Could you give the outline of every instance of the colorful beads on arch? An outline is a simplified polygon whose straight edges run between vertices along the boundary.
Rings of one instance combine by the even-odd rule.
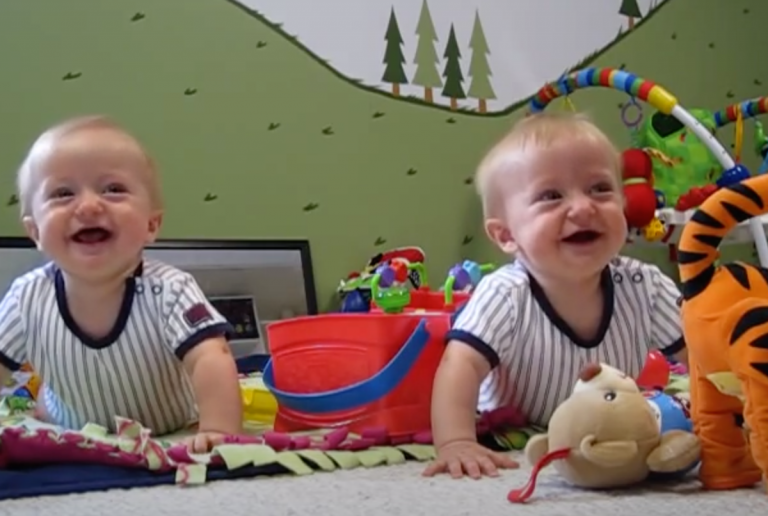
[[[622,91],[632,96],[648,102],[661,112],[669,114],[677,103],[676,98],[657,84],[625,71],[611,68],[588,68],[574,73],[546,85],[538,91],[531,101],[531,109],[535,112],[542,111],[553,99],[569,95],[576,90],[596,86],[607,87]]]
[[[750,118],[768,112],[768,97],[759,97],[759,98],[747,100],[740,103],[734,104],[714,114],[715,122],[716,126],[719,127],[736,121],[740,111],[743,118]]]

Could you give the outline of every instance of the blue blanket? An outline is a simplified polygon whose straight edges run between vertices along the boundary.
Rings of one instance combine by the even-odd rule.
[[[96,465],[48,465],[21,469],[0,470],[0,500],[49,495],[57,495],[114,489],[124,489],[175,484],[175,473],[159,474],[144,470]],[[270,465],[261,467],[250,466],[230,471],[223,469],[209,470],[206,480],[211,481],[267,475],[283,474],[287,472],[281,465]]]

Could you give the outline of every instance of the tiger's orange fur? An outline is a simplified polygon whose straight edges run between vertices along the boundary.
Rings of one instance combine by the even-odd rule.
[[[768,175],[762,175],[717,191],[699,207],[684,228],[678,246],[678,259],[683,298],[681,309],[682,324],[689,355],[691,394],[691,415],[696,433],[702,442],[700,477],[705,489],[732,489],[755,485],[768,471],[768,270],[750,264],[738,262],[717,266],[719,244],[728,232],[741,222],[768,212]],[[741,397],[725,394],[711,379],[715,373],[727,373],[735,376],[741,389]],[[737,422],[742,415],[749,430],[749,443]]]

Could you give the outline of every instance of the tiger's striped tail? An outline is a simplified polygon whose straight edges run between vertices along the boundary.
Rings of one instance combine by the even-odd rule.
[[[688,301],[701,293],[710,283],[715,273],[715,263],[720,255],[718,248],[724,237],[737,225],[752,218],[768,213],[768,175],[760,175],[718,190],[697,208],[690,221],[685,224],[678,245],[678,262],[683,298]]]

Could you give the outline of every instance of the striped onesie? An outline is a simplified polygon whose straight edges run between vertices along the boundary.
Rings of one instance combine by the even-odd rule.
[[[207,339],[229,334],[229,324],[210,304],[191,275],[156,261],[146,260],[127,281],[123,301],[114,326],[106,336],[94,338],[83,332],[70,314],[61,271],[52,263],[33,270],[15,280],[0,303],[0,363],[14,372],[24,363],[30,363],[45,385],[37,397],[53,423],[69,429],[79,429],[88,423],[95,423],[115,431],[115,415],[135,420],[152,430],[156,436],[182,429],[197,419],[197,409],[192,387],[181,360],[195,346]]]
[[[570,395],[583,365],[588,362],[602,362],[613,366],[636,378],[644,366],[648,352],[657,349],[666,355],[677,353],[685,347],[681,331],[678,301],[680,294],[674,282],[654,266],[629,258],[620,257],[611,261],[602,274],[601,286],[606,300],[597,336],[588,340],[580,338],[555,311],[541,288],[520,262],[509,264],[483,278],[468,302],[456,317],[446,339],[459,341],[473,347],[487,359],[493,369],[480,387],[478,410],[485,411],[511,404],[524,412],[533,424],[546,426],[556,407]]]

